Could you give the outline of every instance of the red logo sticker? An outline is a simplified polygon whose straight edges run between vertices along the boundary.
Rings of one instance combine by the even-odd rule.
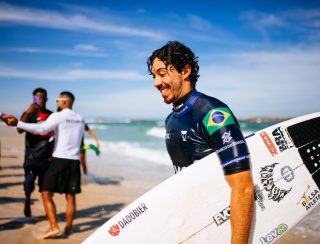
[[[266,132],[261,132],[260,135],[265,144],[272,156],[274,156],[278,153],[277,152],[276,148],[270,138]]]
[[[107,231],[113,236],[118,236],[120,232],[120,228],[118,224],[111,226],[109,230]]]

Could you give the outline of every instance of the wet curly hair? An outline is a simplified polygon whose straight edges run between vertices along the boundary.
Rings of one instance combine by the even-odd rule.
[[[192,87],[195,87],[198,79],[200,75],[198,74],[199,72],[198,58],[192,51],[192,50],[183,44],[177,41],[169,41],[168,43],[159,49],[155,50],[149,58],[148,57],[147,63],[149,74],[152,75],[152,67],[153,61],[157,58],[165,63],[165,66],[172,65],[180,74],[185,66],[185,65],[189,64],[191,68],[191,72],[189,77],[191,82]]]

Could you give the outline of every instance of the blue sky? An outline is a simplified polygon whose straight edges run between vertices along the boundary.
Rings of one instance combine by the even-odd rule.
[[[197,90],[220,99],[229,105],[239,119],[254,116],[296,116],[319,111],[320,79],[320,7],[319,1],[236,1],[232,0],[206,1],[54,1],[33,1],[0,1],[0,111],[20,115],[31,102],[33,89],[40,86],[46,88],[49,93],[48,108],[55,110],[55,99],[61,90],[71,90],[76,96],[75,110],[87,117],[134,118],[149,118],[164,119],[171,110],[171,106],[164,104],[159,92],[153,88],[153,82],[147,71],[146,61],[152,51],[160,47],[170,40],[178,40],[190,47],[199,56],[200,74]]]

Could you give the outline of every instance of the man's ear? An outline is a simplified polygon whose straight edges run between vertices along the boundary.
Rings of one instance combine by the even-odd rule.
[[[186,64],[182,71],[183,78],[186,79],[190,76],[191,72],[191,66],[188,64]]]

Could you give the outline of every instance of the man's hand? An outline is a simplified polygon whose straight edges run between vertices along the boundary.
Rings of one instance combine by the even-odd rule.
[[[83,173],[86,175],[87,175],[87,168],[86,164],[82,164]]]
[[[32,103],[29,107],[26,112],[28,114],[30,114],[38,110],[40,109],[38,108],[40,108],[38,104],[34,103]]]
[[[1,117],[1,121],[2,120],[9,126],[15,126],[19,123],[18,122],[17,118],[12,115],[5,115]]]

